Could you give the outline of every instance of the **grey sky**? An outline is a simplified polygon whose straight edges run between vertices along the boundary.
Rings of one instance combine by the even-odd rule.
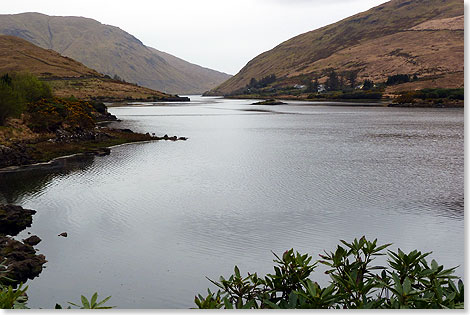
[[[12,0],[0,8],[0,14],[9,14],[27,12],[38,12],[50,15],[73,16],[82,16],[92,18],[106,24],[117,26],[138,38],[147,45],[200,65],[235,75],[247,62],[259,54],[294,36],[326,25],[386,2],[386,0],[216,0],[169,0],[163,1],[129,0],[84,0],[78,1],[38,0]]]

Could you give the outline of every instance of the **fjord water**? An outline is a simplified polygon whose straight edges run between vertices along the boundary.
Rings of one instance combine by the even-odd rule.
[[[193,300],[196,293],[204,294],[211,285],[205,276],[214,279],[232,274],[234,264],[244,272],[271,273],[273,254],[292,248],[315,257],[324,249],[332,251],[340,239],[351,240],[355,237],[379,238],[379,243],[394,242],[392,249],[433,251],[431,257],[447,267],[461,265],[456,273],[463,278],[464,250],[464,114],[460,109],[417,109],[345,106],[317,106],[296,102],[278,106],[253,106],[250,101],[192,97],[193,102],[186,104],[114,107],[109,110],[123,120],[117,126],[138,131],[189,137],[189,141],[139,143],[114,148],[109,156],[71,160],[60,169],[6,174],[1,176],[0,199],[37,210],[32,227],[18,237],[23,239],[28,231],[44,239],[37,247],[48,260],[47,267],[38,278],[29,282],[30,307],[52,308],[56,303],[77,302],[81,294],[91,295],[97,290],[101,297],[112,295],[109,304],[123,308],[194,308]],[[318,270],[313,276],[326,283],[327,277]],[[56,236],[65,230],[68,238]]]

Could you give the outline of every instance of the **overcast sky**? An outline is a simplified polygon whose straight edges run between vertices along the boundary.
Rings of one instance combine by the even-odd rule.
[[[0,8],[0,14],[10,14],[26,12],[38,12],[50,15],[90,17],[108,25],[117,26],[138,38],[146,45],[203,66],[235,75],[246,63],[259,54],[272,48],[293,36],[327,25],[385,2],[386,0],[210,0],[130,0],[82,0],[78,1],[50,0],[17,0],[4,2]]]

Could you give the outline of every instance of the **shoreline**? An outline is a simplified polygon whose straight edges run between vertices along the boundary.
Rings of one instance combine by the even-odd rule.
[[[26,171],[35,170],[52,167],[59,166],[57,163],[63,160],[67,160],[74,157],[92,155],[97,155],[92,152],[79,152],[68,155],[60,156],[52,159],[48,161],[22,165],[16,165],[0,168],[0,173],[5,173]],[[148,140],[129,142],[114,145],[107,147],[102,147],[111,149],[123,146],[139,143],[149,143],[155,141],[160,141],[155,139],[156,140]]]
[[[105,156],[111,154],[111,148],[136,143],[144,143],[163,140],[168,141],[186,141],[187,137],[181,137],[164,135],[163,137],[156,136],[148,134],[136,133],[128,129],[121,129],[101,128],[97,134],[98,139],[91,140],[83,139],[79,139],[71,141],[57,142],[53,142],[43,139],[35,143],[25,143],[20,141],[10,146],[3,146],[10,150],[9,154],[3,155],[6,166],[0,167],[0,173],[5,173],[34,170],[37,169],[60,167],[61,163],[66,161],[72,157],[92,155],[97,156]],[[24,163],[7,158],[16,155],[21,155],[25,156],[26,163]]]

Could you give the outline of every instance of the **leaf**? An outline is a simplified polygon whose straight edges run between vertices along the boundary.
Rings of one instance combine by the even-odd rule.
[[[411,289],[411,282],[409,278],[407,277],[406,277],[403,284],[403,288],[404,294],[408,295],[411,291],[412,287]]]
[[[264,302],[263,303],[269,306],[274,309],[280,309],[280,307],[276,304],[266,299],[262,301]]]
[[[238,267],[236,266],[235,265],[234,270],[236,277],[240,277],[240,272]]]
[[[387,243],[389,244],[385,244],[374,249],[374,253],[375,253],[379,252],[388,247],[392,245],[392,243]]]
[[[90,305],[89,302],[85,296],[81,295],[81,299],[83,307],[83,308],[88,309],[90,309]]]
[[[232,302],[231,304],[226,296],[223,300],[225,308],[226,309],[233,309],[233,307]]]
[[[72,305],[80,308],[81,306],[71,302],[66,302]]]
[[[297,294],[296,296],[295,292],[291,292],[289,295],[289,308],[293,309],[296,308],[297,302]]]
[[[95,292],[92,297],[90,302],[91,306],[92,309],[94,306],[95,306],[98,295],[97,292]]]
[[[100,306],[107,302],[111,297],[112,296],[109,296],[107,297],[97,304],[96,303],[96,307]]]

